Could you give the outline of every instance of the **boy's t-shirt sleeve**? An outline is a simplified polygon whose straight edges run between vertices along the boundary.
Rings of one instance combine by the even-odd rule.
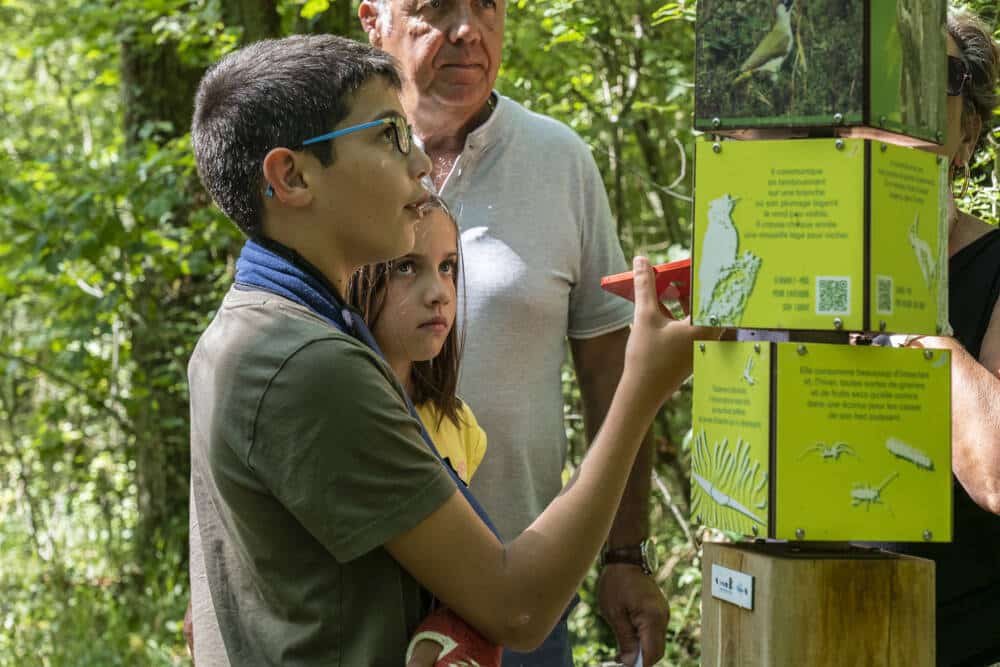
[[[397,384],[386,374],[392,372],[354,342],[332,338],[312,341],[290,356],[272,378],[261,399],[255,419],[248,464],[274,495],[339,562],[347,562],[364,554],[417,525],[456,492],[455,484],[422,439],[417,422],[410,416]]]

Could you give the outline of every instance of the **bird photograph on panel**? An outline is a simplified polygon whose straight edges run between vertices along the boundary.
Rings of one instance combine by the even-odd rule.
[[[865,0],[701,0],[698,5],[696,60],[696,120],[700,129],[765,128],[804,127],[831,124],[835,114],[843,123],[860,123],[864,114],[864,66]]]

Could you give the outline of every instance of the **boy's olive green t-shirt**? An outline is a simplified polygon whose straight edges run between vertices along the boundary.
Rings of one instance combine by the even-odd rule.
[[[200,640],[222,642],[231,665],[401,665],[410,636],[428,610],[429,595],[381,546],[419,523],[455,493],[454,483],[425,444],[389,367],[361,342],[338,331],[305,308],[270,293],[233,288],[198,343],[189,366],[192,433],[192,490],[211,601],[194,600],[195,609],[214,609],[219,632],[207,632]],[[206,653],[220,654],[218,645]]]

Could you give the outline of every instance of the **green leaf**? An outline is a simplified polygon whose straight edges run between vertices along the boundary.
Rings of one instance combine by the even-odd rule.
[[[327,11],[330,6],[329,0],[308,0],[305,4],[300,12],[300,16],[306,19],[311,19],[318,15]]]

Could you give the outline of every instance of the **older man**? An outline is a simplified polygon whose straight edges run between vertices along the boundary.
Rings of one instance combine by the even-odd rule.
[[[401,100],[416,134],[433,162],[433,184],[459,215],[467,283],[467,338],[460,392],[474,409],[490,440],[490,450],[472,486],[506,539],[522,532],[560,490],[565,451],[560,369],[568,336],[584,402],[588,436],[597,433],[621,373],[631,311],[627,304],[600,291],[599,277],[626,269],[600,175],[586,145],[564,124],[531,112],[493,90],[500,63],[504,24],[505,0],[363,0],[358,14],[371,43],[397,57],[405,82]],[[650,574],[646,547],[651,448],[647,437],[607,543],[599,590],[601,609],[617,636],[622,661],[632,666],[641,647],[645,664],[652,664],[663,655],[668,606]],[[504,665],[566,665],[572,662],[565,619],[542,648],[532,654],[506,654]]]

